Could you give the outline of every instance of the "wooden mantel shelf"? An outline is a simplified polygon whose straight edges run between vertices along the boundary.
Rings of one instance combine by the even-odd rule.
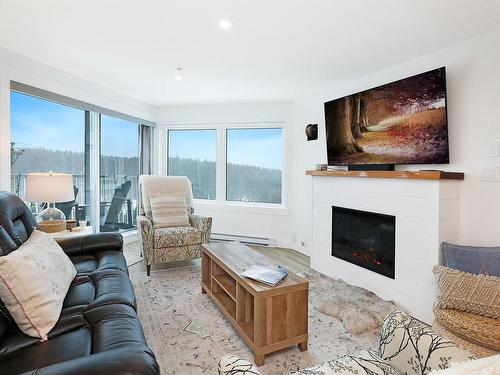
[[[325,171],[307,170],[305,175],[331,177],[348,177],[371,178],[386,178],[409,179],[440,180],[464,180],[464,173],[460,172],[451,172],[436,170],[408,171],[397,170],[395,171],[349,171],[329,170]]]

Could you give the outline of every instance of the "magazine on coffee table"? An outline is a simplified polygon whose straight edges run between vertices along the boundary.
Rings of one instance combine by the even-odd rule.
[[[284,267],[277,265],[278,266],[273,266],[253,265],[248,269],[240,275],[263,283],[270,286],[275,286],[281,281],[288,275],[288,271]]]

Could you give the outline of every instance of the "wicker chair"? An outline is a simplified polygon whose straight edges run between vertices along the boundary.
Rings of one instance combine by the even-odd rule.
[[[200,258],[202,244],[209,242],[211,234],[212,218],[199,216],[194,214],[192,190],[190,181],[187,177],[167,176],[152,176],[142,175],[139,179],[139,209],[138,224],[140,228],[143,246],[143,255],[148,277],[150,275],[151,265],[155,263],[163,263]],[[157,193],[172,194],[186,194],[186,199],[190,226],[179,227],[155,228],[152,216],[149,194],[159,194]]]

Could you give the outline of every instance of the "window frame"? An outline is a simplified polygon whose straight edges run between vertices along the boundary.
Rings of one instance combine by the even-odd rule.
[[[224,170],[225,182],[225,192],[224,201],[232,203],[240,203],[256,205],[264,205],[265,207],[274,206],[283,206],[283,200],[284,190],[283,186],[284,176],[284,155],[283,151],[284,141],[283,143],[284,135],[284,131],[283,127],[271,126],[266,127],[262,126],[257,127],[251,126],[241,126],[237,127],[225,127],[224,134],[225,142],[224,146],[225,156]],[[260,202],[248,202],[228,199],[228,181],[227,177],[228,173],[228,166],[229,164],[227,159],[228,157],[228,135],[229,131],[234,130],[266,130],[277,129],[281,130],[281,146],[282,150],[281,161],[281,186],[280,203]]]
[[[216,124],[190,125],[169,125],[161,126],[161,130],[165,133],[160,137],[165,143],[164,148],[165,152],[161,153],[163,161],[163,167],[161,171],[164,175],[168,175],[168,159],[169,131],[184,130],[211,130],[215,129],[217,131],[216,182],[216,196],[215,200],[199,199],[194,198],[194,202],[203,207],[217,208],[226,211],[237,211],[241,209],[248,209],[257,212],[261,212],[265,209],[271,210],[270,213],[276,210],[283,211],[287,209],[286,188],[287,190],[287,150],[286,146],[287,132],[286,122],[266,122],[264,123],[232,123]],[[281,181],[281,203],[248,202],[227,200],[227,131],[233,129],[281,129],[282,138]]]
[[[169,131],[182,131],[205,130],[216,130],[216,160],[215,158],[216,166],[216,173],[215,180],[216,186],[214,199],[194,198],[194,195],[192,199],[196,202],[203,202],[210,203],[217,202],[219,194],[219,161],[218,163],[220,150],[219,149],[220,144],[219,139],[219,129],[215,126],[206,126],[202,127],[171,127],[165,128],[165,136],[161,138],[164,139],[165,143],[164,164],[164,175],[169,177],[169,142],[170,144],[169,135]]]

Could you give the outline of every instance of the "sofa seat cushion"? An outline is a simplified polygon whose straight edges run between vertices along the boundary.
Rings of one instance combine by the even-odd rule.
[[[307,375],[311,374],[334,375],[399,375],[399,373],[391,367],[388,363],[378,356],[376,352],[364,350],[354,355],[346,355],[323,363],[314,367],[290,373],[289,375]]]
[[[92,363],[92,355],[112,351],[123,351],[124,356],[129,352],[145,352],[149,357],[154,358],[153,354],[146,345],[141,325],[134,309],[125,305],[114,304],[93,308],[76,317],[63,317],[55,328],[49,334],[49,340],[41,343],[24,335],[24,341],[19,336],[16,342],[10,341],[0,343],[0,361],[2,375],[17,374],[60,363],[65,361],[69,361],[84,357],[86,361]]]
[[[71,285],[64,300],[63,306],[62,315],[68,315],[108,304],[124,304],[135,308],[136,304],[134,292],[132,284],[127,274],[121,271],[110,269],[111,270],[97,271],[90,274],[77,276]]]
[[[179,227],[157,228],[154,229],[154,247],[157,248],[175,247],[180,246],[196,245],[201,243],[202,233],[199,229],[189,226]]]
[[[436,308],[434,311],[436,321],[443,327],[454,335],[481,346],[500,352],[500,320],[469,313],[453,309],[444,309]]]
[[[16,352],[37,344],[41,341],[36,338],[28,336],[23,333],[16,327],[12,327],[7,337],[0,343],[0,363],[3,363],[3,358],[7,357]],[[61,317],[52,330],[48,334],[48,341],[76,330],[88,328],[87,322],[82,314]],[[47,346],[42,346],[43,348]]]
[[[109,270],[113,269],[122,271],[128,273],[126,262],[122,252],[111,250],[102,250],[90,255],[71,256],[70,259],[73,263],[77,271],[77,275],[88,274],[96,271]]]
[[[1,359],[2,375],[17,374],[25,372],[52,364],[65,361],[84,356],[88,356],[91,352],[92,344],[92,336],[89,328],[80,328],[52,338],[42,343],[37,342],[12,352],[11,354]]]

